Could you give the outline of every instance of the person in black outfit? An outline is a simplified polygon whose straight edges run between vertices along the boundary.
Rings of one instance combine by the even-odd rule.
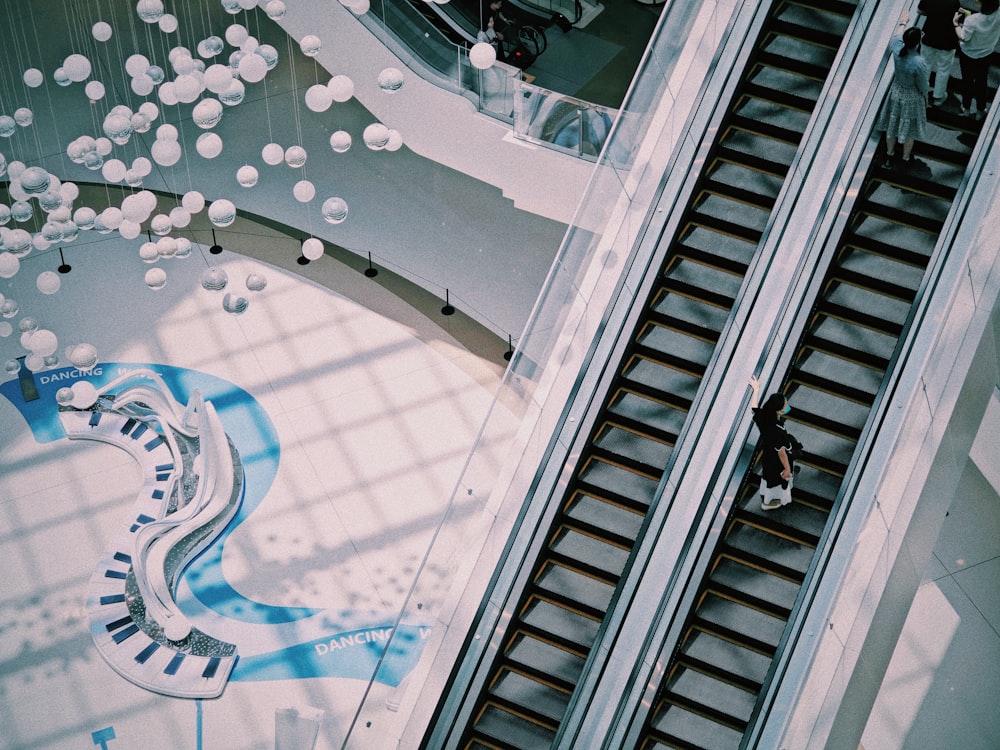
[[[497,50],[497,59],[504,62],[506,58],[504,47],[504,33],[512,22],[502,13],[502,0],[490,0],[484,7],[481,13],[481,29],[477,36],[478,41],[485,41],[494,45]]]
[[[791,408],[782,393],[774,393],[758,408],[759,384],[756,378],[751,378],[750,383],[753,393],[751,404],[754,422],[760,433],[758,449],[761,453],[761,464],[762,476],[759,492],[762,510],[778,509],[791,503],[792,476],[794,471],[794,455],[801,450],[801,444],[787,432],[784,426],[784,416]]]
[[[923,27],[922,53],[928,68],[928,75],[933,74],[935,78],[932,95],[931,106],[938,107],[944,104],[948,95],[948,83],[950,79],[952,67],[958,47],[958,42],[953,26],[953,18],[960,8],[959,0],[921,0],[917,10],[926,17]]]

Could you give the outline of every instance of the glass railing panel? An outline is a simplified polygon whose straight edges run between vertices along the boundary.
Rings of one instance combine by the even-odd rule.
[[[527,83],[521,83],[515,102],[513,124],[514,133],[517,137],[596,162],[608,138],[618,110],[594,104]],[[623,144],[616,139],[614,151],[606,156],[613,161],[631,150],[629,144]]]

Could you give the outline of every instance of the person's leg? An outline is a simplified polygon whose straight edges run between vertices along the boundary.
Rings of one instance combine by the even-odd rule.
[[[972,79],[974,75],[974,61],[960,50],[958,51],[962,79],[961,86],[962,114],[966,114],[971,112],[972,96]]]
[[[909,161],[911,156],[915,141],[914,139],[910,139],[903,143],[902,152],[902,157],[904,161]]]
[[[935,104],[940,105],[946,100],[952,65],[953,65],[955,54],[954,50],[943,50],[937,51],[937,63],[935,67],[935,82],[932,95]]]
[[[984,112],[988,109],[989,101],[989,97],[987,85],[988,81],[989,63],[989,56],[973,59],[973,70],[972,95],[977,104],[979,112]]]

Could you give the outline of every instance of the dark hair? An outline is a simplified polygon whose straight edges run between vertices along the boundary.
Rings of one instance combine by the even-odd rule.
[[[904,45],[900,53],[900,57],[905,57],[911,49],[915,49],[920,46],[922,35],[921,29],[917,27],[910,27],[903,32],[902,39]]]
[[[989,15],[997,11],[998,7],[1000,7],[1000,0],[981,0],[980,8],[980,12],[986,15]]]

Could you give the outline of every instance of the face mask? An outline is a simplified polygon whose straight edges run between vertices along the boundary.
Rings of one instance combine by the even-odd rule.
[[[789,413],[791,408],[790,404],[786,404],[784,408],[781,413],[784,415],[785,414]]]

